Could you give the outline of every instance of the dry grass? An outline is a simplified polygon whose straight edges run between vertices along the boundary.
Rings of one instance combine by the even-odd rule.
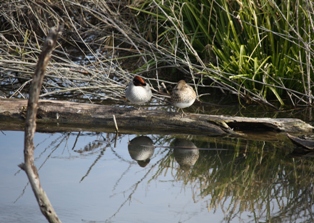
[[[28,88],[42,43],[49,29],[54,26],[60,25],[64,27],[62,36],[54,53],[45,79],[41,97],[52,99],[58,98],[74,100],[87,100],[91,102],[106,100],[123,101],[125,86],[135,74],[145,76],[154,87],[155,93],[162,91],[164,82],[169,85],[177,78],[167,73],[170,69],[172,75],[176,70],[193,84],[198,95],[205,87],[205,94],[209,89],[216,89],[220,92],[230,94],[239,99],[239,103],[257,103],[274,107],[284,104],[277,91],[285,91],[287,100],[294,106],[311,104],[312,99],[310,75],[313,69],[310,62],[312,51],[308,56],[306,76],[302,76],[304,85],[304,91],[295,90],[292,86],[287,86],[282,82],[278,82],[270,76],[270,83],[264,81],[235,74],[218,66],[209,66],[205,59],[200,56],[184,31],[184,25],[180,18],[168,13],[155,1],[150,1],[148,6],[157,10],[164,19],[163,24],[157,20],[140,21],[141,16],[136,17],[136,11],[130,11],[146,3],[113,0],[105,1],[91,0],[87,1],[77,0],[46,1],[32,0],[28,1],[16,1],[0,4],[0,97],[7,98],[15,97],[20,98],[28,98]],[[272,89],[278,100],[277,102],[269,102],[267,97],[253,87],[246,87],[247,83],[267,89]],[[163,95],[155,94],[156,98],[163,99]],[[168,32],[172,35],[164,35]]]
[[[156,48],[136,33],[136,28],[132,22],[132,15],[126,6],[127,2],[121,1],[55,1],[16,1],[12,3],[3,3],[0,11],[1,29],[0,39],[0,71],[1,89],[0,96],[7,98],[28,98],[28,88],[42,43],[50,27],[60,25],[64,27],[63,34],[53,55],[47,70],[41,97],[50,98],[58,98],[81,99],[90,101],[107,99],[121,101],[124,96],[124,88],[133,76],[128,70],[133,70],[153,59]],[[146,69],[136,74],[148,76],[149,81],[158,81],[157,87],[162,85],[157,78],[148,65]]]

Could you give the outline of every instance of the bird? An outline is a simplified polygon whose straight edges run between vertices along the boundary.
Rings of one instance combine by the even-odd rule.
[[[153,142],[149,137],[145,136],[139,136],[134,138],[129,142],[128,146],[128,150],[130,155],[132,159],[137,161],[137,162],[140,167],[144,167],[149,163],[152,156],[153,156],[155,147],[154,148]]]
[[[143,78],[139,76],[135,76],[132,81],[130,81],[125,91],[125,95],[126,97],[131,103],[136,104],[143,104],[149,101],[150,101],[151,97],[152,97],[152,93],[150,85],[145,82]]]
[[[176,138],[172,141],[171,145],[172,145],[174,149],[173,153],[176,161],[180,166],[181,169],[186,170],[190,169],[195,164],[199,157],[199,150],[195,145],[194,143],[187,139],[180,138]]]
[[[181,110],[184,115],[183,108],[186,108],[192,105],[194,102],[196,98],[196,94],[193,88],[189,85],[183,80],[180,80],[174,88],[173,88],[171,96],[171,103],[172,105],[181,109]]]

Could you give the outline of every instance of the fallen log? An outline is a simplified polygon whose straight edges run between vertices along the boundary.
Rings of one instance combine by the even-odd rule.
[[[310,137],[308,137],[305,136],[301,137],[295,136],[287,133],[288,138],[296,145],[303,148],[304,149],[312,151],[314,150],[314,139],[312,134]]]
[[[138,132],[154,134],[186,134],[216,136],[230,135],[239,136],[246,134],[266,132],[287,132],[289,133],[312,132],[313,127],[299,119],[287,118],[258,118],[236,117],[217,115],[187,114],[182,117],[181,113],[169,112],[163,110],[139,109],[131,106],[111,105],[102,105],[52,100],[40,100],[38,106],[37,120],[38,126],[37,131],[47,131],[51,132],[64,131],[91,131],[102,132],[107,131],[114,132],[116,128],[115,125],[115,119],[120,133],[129,133]],[[23,130],[23,125],[18,124],[24,122],[25,112],[27,104],[27,100],[15,99],[0,99],[0,129],[5,130]],[[4,123],[14,123],[14,129],[9,129],[4,126]]]

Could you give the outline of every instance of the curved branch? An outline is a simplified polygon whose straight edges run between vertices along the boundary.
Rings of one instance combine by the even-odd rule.
[[[30,89],[28,102],[25,127],[24,150],[24,163],[19,165],[26,173],[39,206],[42,213],[46,218],[50,222],[57,223],[61,222],[58,217],[51,204],[48,197],[45,192],[41,186],[38,171],[34,163],[34,149],[35,149],[33,140],[36,129],[36,118],[38,107],[39,96],[45,72],[53,50],[55,48],[57,39],[62,28],[52,28],[49,33],[46,39],[41,53],[38,60],[33,78]]]

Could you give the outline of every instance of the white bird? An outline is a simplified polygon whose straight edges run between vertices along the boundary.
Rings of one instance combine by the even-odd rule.
[[[125,91],[125,95],[126,97],[131,103],[136,104],[143,104],[151,100],[152,94],[151,88],[144,80],[144,79],[139,76],[135,76],[131,82],[128,85]]]

